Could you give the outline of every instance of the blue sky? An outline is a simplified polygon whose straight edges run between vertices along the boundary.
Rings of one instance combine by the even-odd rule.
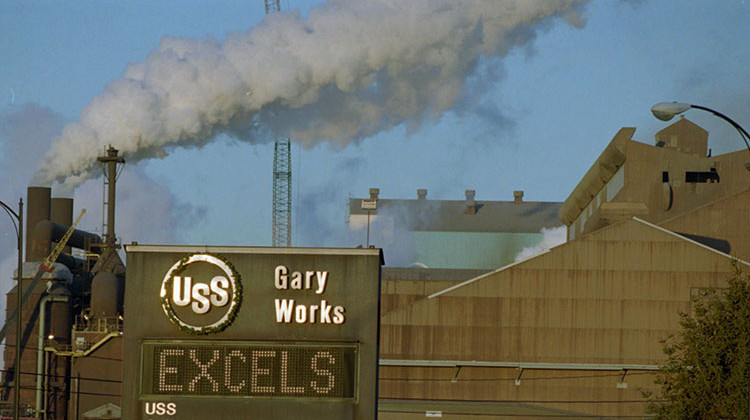
[[[430,199],[461,200],[466,189],[475,189],[477,200],[511,200],[513,190],[524,190],[526,201],[563,201],[615,133],[623,126],[638,127],[635,138],[648,143],[666,124],[652,118],[649,109],[656,102],[676,100],[709,106],[723,112],[749,128],[750,45],[745,29],[750,13],[745,1],[600,1],[583,4],[577,10],[586,25],[572,25],[560,18],[521,26],[510,34],[524,38],[506,52],[481,57],[454,106],[443,112],[431,112],[355,140],[346,147],[332,141],[293,147],[293,244],[300,246],[356,246],[346,235],[346,198],[366,196],[370,187],[379,187],[383,198],[415,198],[417,188],[427,188]],[[52,141],[68,123],[76,122],[84,109],[113,82],[121,78],[129,64],[143,62],[165,37],[223,40],[256,27],[264,18],[263,1],[83,1],[69,2],[4,0],[0,8],[0,147],[0,199],[15,207]],[[121,175],[118,202],[118,235],[123,242],[246,245],[271,245],[272,137],[254,136],[252,141],[221,135],[199,148],[167,147],[168,156],[129,163]],[[686,116],[710,131],[709,145],[715,154],[742,149],[743,143],[725,122],[699,111],[691,111]],[[98,176],[75,189],[76,212],[85,207],[88,212],[81,224],[86,230],[101,231],[101,180]],[[0,268],[7,273],[15,260],[15,239],[10,221],[0,217]],[[324,2],[282,0],[282,10],[298,10],[302,19]],[[336,49],[343,39],[329,39],[325,48]]]

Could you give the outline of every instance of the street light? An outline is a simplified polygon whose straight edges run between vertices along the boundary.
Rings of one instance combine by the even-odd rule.
[[[20,376],[21,356],[22,336],[21,332],[22,314],[22,295],[23,289],[22,285],[23,275],[23,262],[22,258],[23,242],[23,201],[20,197],[18,208],[18,214],[1,200],[0,205],[11,218],[13,222],[17,236],[18,251],[17,286],[17,299],[16,322],[17,325],[16,334],[15,367],[14,378],[14,396],[13,411],[15,420],[19,420],[20,396]]]
[[[702,106],[684,103],[672,102],[662,102],[654,105],[651,110],[655,117],[664,121],[669,121],[676,115],[691,109],[699,109],[709,112],[726,121],[736,129],[745,143],[750,153],[750,134],[736,122],[727,116],[715,110]],[[745,164],[746,169],[750,170],[750,163]]]

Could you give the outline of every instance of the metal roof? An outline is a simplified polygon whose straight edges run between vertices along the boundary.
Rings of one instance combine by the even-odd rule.
[[[562,202],[551,202],[475,201],[473,207],[463,200],[391,199],[377,199],[377,210],[373,210],[370,214],[392,217],[405,227],[413,231],[476,232],[539,233],[542,228],[562,226],[557,216]],[[361,208],[362,198],[350,198],[349,203],[350,216],[359,215],[367,215],[367,211]]]

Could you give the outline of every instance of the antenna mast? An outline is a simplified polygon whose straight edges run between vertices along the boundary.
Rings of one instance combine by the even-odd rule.
[[[275,247],[291,247],[291,188],[292,180],[291,163],[290,138],[276,138],[274,148],[273,180],[272,227],[272,245]],[[280,0],[264,0],[265,6],[266,15],[280,11]]]

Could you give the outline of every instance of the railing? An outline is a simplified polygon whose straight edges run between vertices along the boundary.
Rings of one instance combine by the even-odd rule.
[[[122,319],[119,317],[94,317],[86,315],[80,315],[76,317],[73,329],[73,333],[98,333],[105,334],[113,332],[122,332]]]
[[[19,407],[19,420],[37,420],[38,418],[33,415],[33,407],[29,404],[21,403]],[[10,419],[14,419],[13,406],[11,402],[2,401],[0,404],[0,420]]]
[[[66,344],[60,343],[53,340],[46,340],[45,345],[45,350],[53,352],[59,355],[78,357],[83,357],[88,355],[111,338],[118,336],[122,334],[122,319],[119,317],[94,317],[86,315],[76,316],[72,332],[72,344]]]

